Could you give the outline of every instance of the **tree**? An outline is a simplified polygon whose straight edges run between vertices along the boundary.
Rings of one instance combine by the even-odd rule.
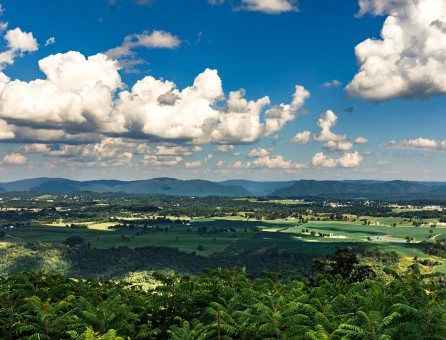
[[[125,340],[124,338],[117,336],[117,332],[114,330],[110,330],[106,333],[102,335],[99,334],[99,332],[94,332],[93,328],[87,327],[86,331],[84,333],[80,334],[79,334],[75,331],[68,331],[67,333],[70,337],[73,340]]]
[[[69,237],[62,243],[70,247],[75,247],[78,245],[83,243],[85,239],[79,236],[71,236]]]
[[[327,255],[326,260],[322,261],[318,259],[314,260],[312,268],[314,272],[332,275],[341,275],[343,278],[358,282],[371,278],[376,277],[376,274],[370,266],[368,265],[361,264],[357,255],[351,253],[349,249],[344,249],[336,248],[334,255]]]
[[[61,336],[73,326],[73,320],[66,315],[66,313],[69,309],[69,300],[64,300],[53,303],[50,301],[42,301],[37,295],[24,299],[24,303],[20,308],[23,318],[22,320],[13,325],[13,329],[19,334],[26,335],[30,330],[36,339],[44,339],[52,336],[56,337],[57,335]]]
[[[190,323],[181,319],[180,317],[176,317],[174,320],[180,324],[179,326],[175,325],[171,326],[167,333],[170,334],[172,340],[204,340],[208,339],[211,334],[216,332],[211,332],[207,331],[203,323],[196,323],[195,326],[191,327]]]
[[[204,246],[200,244],[200,245],[197,246],[197,250],[202,251],[206,248]]]

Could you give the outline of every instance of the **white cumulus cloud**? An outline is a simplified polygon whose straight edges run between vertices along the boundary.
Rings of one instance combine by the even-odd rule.
[[[337,159],[332,158],[327,156],[323,152],[318,153],[312,158],[311,163],[314,167],[318,167],[333,168],[337,167],[352,168],[357,167],[362,163],[363,157],[357,152],[348,152],[344,153],[344,155]]]
[[[190,162],[186,162],[185,164],[185,168],[196,168],[200,167],[204,164],[206,163],[213,158],[213,156],[212,154],[208,154],[205,158],[205,159],[198,161]]]
[[[239,8],[250,11],[256,11],[265,13],[270,14],[279,14],[284,12],[297,11],[297,7],[294,5],[294,1],[288,0],[242,0],[242,4]]]
[[[5,38],[8,44],[9,48],[14,51],[29,52],[34,52],[38,50],[38,45],[36,40],[31,32],[27,33],[28,32],[24,32],[19,28],[15,28],[15,29],[7,31]]]
[[[327,88],[332,87],[338,87],[342,85],[342,83],[338,80],[335,79],[335,80],[323,83],[322,86]]]
[[[126,36],[122,45],[109,50],[105,53],[111,58],[116,59],[134,54],[134,49],[141,47],[150,48],[166,48],[170,49],[178,47],[181,43],[180,37],[175,36],[168,32],[156,30],[151,33],[147,31],[140,34],[134,34]]]
[[[244,163],[240,161],[238,161],[231,165],[228,165],[227,168],[246,169],[253,168],[276,169],[299,169],[306,168],[307,164],[296,163],[290,160],[285,160],[282,155],[278,155],[274,157],[268,155],[264,155],[256,158],[252,162],[248,162]]]
[[[181,41],[179,37],[167,32],[159,30],[156,30],[152,32],[145,31],[140,34],[132,34],[125,37],[123,44],[104,53],[109,57],[113,59],[119,60],[122,69],[127,73],[138,73],[137,66],[146,64],[148,62],[136,56],[135,50],[139,48],[155,49],[173,49],[181,45]]]
[[[304,87],[297,85],[295,90],[291,104],[282,104],[273,107],[265,112],[265,124],[261,124],[260,115],[265,106],[270,105],[270,98],[266,96],[255,101],[249,101],[244,98],[246,94],[244,89],[230,92],[225,108],[219,118],[218,126],[212,131],[211,140],[215,143],[252,143],[257,141],[263,136],[269,136],[279,131],[290,121],[295,119],[298,111],[303,105],[306,99],[311,95]]]
[[[155,138],[170,139],[206,139],[212,129],[212,124],[218,121],[220,113],[212,106],[223,97],[222,83],[216,71],[208,69],[195,78],[193,86],[185,88],[181,91],[177,90],[175,84],[169,81],[157,80],[149,75],[136,83],[130,91],[119,92],[119,98],[116,103],[116,109],[126,120],[126,126],[132,130]],[[158,101],[158,97],[167,93],[173,93],[179,98],[174,105],[161,105]]]
[[[26,163],[27,162],[27,158],[22,155],[18,153],[14,153],[7,155],[3,158],[3,162],[7,164],[16,165],[21,165]]]
[[[250,158],[264,157],[269,155],[273,150],[272,148],[267,148],[267,149],[259,147],[257,148],[252,150],[248,153],[247,157]]]
[[[25,52],[34,52],[38,50],[38,44],[36,40],[31,32],[24,32],[19,28],[15,28],[7,31],[4,37],[6,41],[8,49],[0,54],[0,71],[6,68],[7,65],[12,65],[15,58],[23,56]],[[0,26],[0,32],[4,32],[6,30],[7,24],[3,22]]]
[[[337,160],[339,166],[347,168],[351,168],[358,167],[361,163],[363,159],[363,156],[361,155],[356,151],[354,152],[347,152],[341,157]]]
[[[268,14],[277,14],[294,11],[299,11],[295,4],[296,0],[241,0],[234,2],[229,1],[225,0],[207,0],[208,3],[212,5],[220,5],[226,2],[230,2],[233,6],[233,10],[240,10],[253,11],[260,12]]]
[[[355,144],[364,144],[368,143],[368,139],[360,136],[359,137],[355,139]]]
[[[302,86],[296,85],[295,90],[291,104],[281,104],[270,109],[266,111],[265,116],[266,123],[264,135],[269,136],[279,131],[284,127],[287,122],[294,120],[297,116],[298,111],[304,104],[306,99],[310,98],[310,92]]]
[[[237,141],[240,143],[252,143],[261,138],[264,130],[264,126],[260,121],[260,115],[264,107],[270,104],[270,99],[266,96],[255,101],[247,101],[244,97],[246,93],[244,89],[237,91],[233,91],[229,93],[229,97],[226,103],[226,107],[224,111],[219,117],[219,122],[217,127],[212,132],[211,138],[213,142],[220,143],[231,143]]]
[[[442,0],[419,0],[415,1],[401,0],[388,1],[384,0],[359,0],[360,7],[359,16],[369,13],[373,15],[388,15],[381,31],[381,39],[368,39],[356,46],[355,52],[360,68],[352,81],[347,85],[346,90],[351,97],[359,97],[373,101],[381,101],[396,98],[404,99],[419,98],[423,99],[433,96],[446,94],[446,36],[445,32],[446,22],[446,2]]]
[[[52,45],[50,44],[55,44],[56,42],[55,37],[50,37],[52,38],[47,39],[47,42],[46,40],[45,46]]]
[[[102,54],[86,57],[78,52],[71,51],[63,54],[51,55],[39,61],[39,68],[46,77],[27,82],[18,80],[10,81],[8,77],[0,72],[0,138],[23,143],[93,144],[110,137],[150,141],[154,143],[189,144],[202,151],[201,144],[215,143],[218,151],[230,151],[235,144],[251,144],[282,129],[286,123],[295,118],[298,110],[310,93],[301,86],[297,86],[291,103],[278,105],[264,112],[265,107],[271,103],[268,96],[255,100],[246,100],[244,90],[230,92],[227,100],[217,70],[207,69],[196,77],[191,86],[179,90],[173,82],[148,76],[141,79],[130,89],[122,90],[125,86],[121,81],[119,63]]]
[[[290,141],[291,144],[300,144],[302,145],[307,144],[310,142],[311,138],[311,132],[309,131],[305,131],[303,132],[297,133]]]
[[[17,80],[5,84],[0,94],[0,117],[9,123],[18,123],[22,127],[65,130],[72,129],[77,130],[78,133],[82,131],[108,132],[125,132],[124,122],[112,117],[113,102],[113,92],[122,85],[120,76],[118,72],[119,67],[117,63],[100,54],[87,59],[78,52],[69,52],[65,54],[52,55],[39,61],[39,66],[42,72],[47,76],[46,80],[37,80],[29,82],[24,82]]]
[[[402,149],[413,149],[436,150],[446,150],[446,140],[440,141],[429,139],[423,138],[419,137],[421,138],[405,140],[405,139],[399,141],[393,140],[387,142],[382,145],[387,148]]]
[[[320,152],[313,156],[313,157],[311,161],[312,166],[316,167],[320,167],[333,168],[337,166],[337,163],[335,159],[331,158],[330,158],[321,152]]]
[[[219,145],[214,148],[213,151],[225,154],[234,153],[235,147],[232,145]]]
[[[351,142],[347,141],[341,141],[337,142],[333,141],[329,141],[323,144],[323,148],[329,151],[348,151],[352,149],[353,148],[353,144]]]
[[[178,156],[165,156],[149,155],[145,155],[143,161],[142,159],[141,163],[147,165],[152,165],[157,167],[172,166],[176,166],[180,164],[183,160],[183,158]]]
[[[305,168],[306,166],[305,164],[301,164],[293,162],[290,160],[285,160],[282,155],[278,155],[274,157],[266,156],[260,157],[256,159],[252,162],[252,167],[258,168],[279,169],[296,169]]]
[[[332,132],[331,129],[333,127],[337,124],[338,118],[333,111],[329,110],[320,116],[320,118],[317,123],[321,130],[320,134],[314,136],[314,140],[321,142],[328,142],[330,141],[337,142],[346,140],[346,135],[338,135]]]

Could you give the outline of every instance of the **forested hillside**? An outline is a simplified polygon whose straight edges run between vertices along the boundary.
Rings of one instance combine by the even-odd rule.
[[[149,272],[154,270],[171,271],[194,274],[207,268],[224,268],[245,267],[252,274],[258,277],[262,271],[274,271],[280,267],[286,276],[300,274],[310,270],[314,256],[312,254],[284,252],[280,253],[275,248],[269,249],[246,249],[235,255],[230,255],[223,252],[214,254],[210,256],[201,256],[195,252],[189,253],[170,247],[143,247],[132,249],[125,246],[104,249],[90,248],[86,245],[71,248],[64,245],[52,245],[37,242],[33,244],[21,244],[0,248],[0,276],[11,276],[23,270],[41,270],[45,269],[51,273],[60,273],[72,278],[81,279],[99,278],[120,280],[134,273]]]
[[[310,196],[323,197],[352,198],[383,199],[387,200],[402,199],[420,199],[424,198],[429,199],[440,198],[446,195],[446,192],[441,190],[442,186],[433,184],[434,185],[423,184],[418,182],[404,181],[367,182],[337,181],[327,181],[301,180],[290,186],[285,188],[279,189],[271,193],[270,196],[285,197],[312,197]]]

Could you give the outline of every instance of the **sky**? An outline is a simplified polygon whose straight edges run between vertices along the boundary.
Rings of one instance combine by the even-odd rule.
[[[292,180],[306,179],[327,180],[357,179],[445,181],[446,153],[446,2],[442,0],[356,0],[346,1],[316,0],[47,0],[0,0],[0,182],[36,177],[60,177],[81,180],[104,179],[134,180],[161,177],[209,179]]]

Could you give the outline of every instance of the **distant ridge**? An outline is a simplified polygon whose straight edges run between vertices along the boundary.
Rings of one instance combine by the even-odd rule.
[[[359,180],[329,181],[304,180],[294,181],[269,181],[229,180],[221,182],[215,182],[204,180],[180,180],[172,178],[157,178],[133,181],[103,180],[78,181],[61,178],[43,178],[27,179],[4,183],[0,183],[0,192],[10,192],[27,191],[65,193],[86,191],[100,193],[110,192],[115,193],[152,194],[162,195],[195,196],[199,197],[210,196],[243,197],[255,196],[287,198],[303,198],[320,197],[354,199],[361,198],[384,200],[410,199],[446,199],[446,183],[442,182],[390,181]]]
[[[267,196],[271,195],[274,191],[288,187],[293,185],[297,181],[286,181],[282,182],[278,181],[271,181],[267,182],[244,180],[228,180],[219,183],[226,185],[233,185],[242,187],[249,191],[256,196]]]
[[[55,192],[60,193],[87,191],[100,193],[109,192],[116,192],[146,194],[159,194],[185,196],[224,196],[233,197],[252,196],[251,192],[239,186],[225,185],[209,181],[201,180],[188,180],[184,181],[171,178],[157,178],[146,180],[131,181],[105,180],[76,181],[62,178],[36,178],[4,183],[0,183],[0,191],[4,192],[21,191]]]
[[[396,181],[324,181],[302,180],[288,187],[274,191],[271,195],[284,198],[305,197],[312,197],[354,198],[363,197],[374,199],[445,199],[446,195],[445,184],[441,185],[435,185],[431,183],[425,183],[395,180]]]

